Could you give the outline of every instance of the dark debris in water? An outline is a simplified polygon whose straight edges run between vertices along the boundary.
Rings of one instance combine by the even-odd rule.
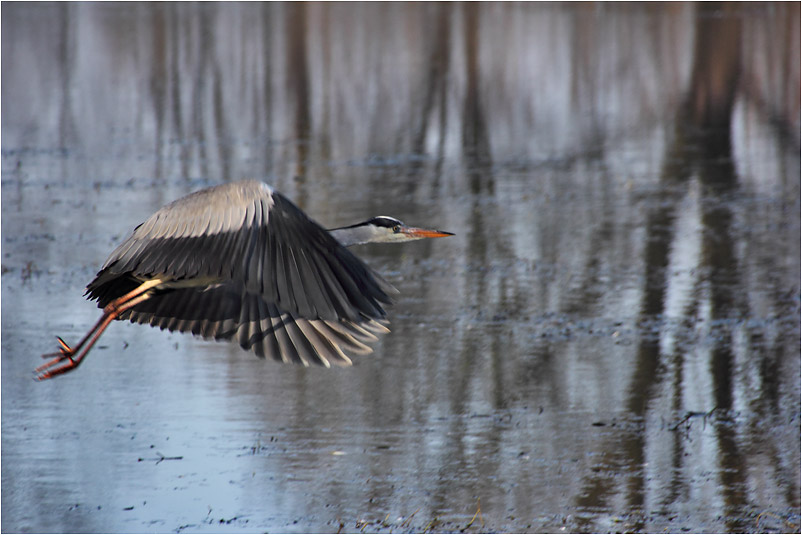
[[[638,342],[656,343],[668,333],[682,340],[692,340],[709,345],[727,341],[736,333],[744,330],[752,334],[752,344],[761,344],[760,332],[770,330],[798,336],[800,331],[799,316],[793,312],[783,316],[738,318],[734,317],[716,319],[702,322],[692,318],[655,316],[640,318],[584,318],[569,314],[551,313],[538,316],[532,316],[514,311],[489,311],[476,306],[465,312],[469,321],[480,324],[514,328],[526,327],[533,338],[550,341],[569,341],[587,338],[602,338],[611,340],[618,345],[628,345]]]
[[[182,460],[184,456],[166,456],[158,452],[156,452],[157,457],[151,458],[143,458],[141,457],[137,459],[137,462],[150,461],[155,461],[155,464],[159,464],[164,461],[175,460]]]
[[[488,527],[482,514],[480,500],[475,505],[475,511],[465,523],[440,518],[436,515],[430,518],[421,518],[419,514],[420,508],[416,510],[407,516],[401,516],[391,519],[391,513],[386,514],[384,518],[370,519],[359,519],[348,522],[338,519],[328,524],[337,528],[337,533],[495,533],[499,530]]]

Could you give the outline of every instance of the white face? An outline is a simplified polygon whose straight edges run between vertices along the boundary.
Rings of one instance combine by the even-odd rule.
[[[402,242],[414,240],[420,238],[410,236],[402,231],[406,226],[398,220],[391,218],[382,217],[379,226],[375,223],[369,226],[372,237],[371,241],[385,243]],[[384,226],[389,223],[392,223],[392,226]]]
[[[387,216],[377,216],[371,220],[371,233],[375,238],[373,241],[385,243],[400,242],[415,240],[420,238],[407,235],[401,230],[406,227],[404,223],[397,219]]]

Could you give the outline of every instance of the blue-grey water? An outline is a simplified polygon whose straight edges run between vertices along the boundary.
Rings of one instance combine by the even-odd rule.
[[[800,517],[800,4],[468,4],[2,3],[2,532],[682,532],[799,532]],[[402,292],[389,311],[392,331],[350,369],[306,369],[264,361],[233,346],[116,321],[78,370],[48,382],[32,380],[41,354],[56,350],[56,334],[75,342],[97,319],[100,311],[81,294],[114,246],[161,205],[200,188],[245,177],[268,181],[321,223],[332,228],[382,214],[456,233],[453,238],[354,250]]]

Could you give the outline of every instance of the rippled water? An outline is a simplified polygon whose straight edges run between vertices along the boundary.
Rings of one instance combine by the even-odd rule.
[[[800,186],[799,5],[791,4],[725,5],[489,4],[2,4],[2,528],[3,532],[672,531],[800,531]],[[355,249],[402,292],[390,313],[392,332],[351,369],[304,369],[263,361],[233,346],[121,323],[111,326],[79,371],[40,384],[31,379],[40,354],[54,350],[56,334],[75,341],[96,321],[99,312],[81,294],[107,255],[135,226],[163,204],[201,187],[247,177],[269,182],[327,227],[384,214],[457,233],[447,240]]]

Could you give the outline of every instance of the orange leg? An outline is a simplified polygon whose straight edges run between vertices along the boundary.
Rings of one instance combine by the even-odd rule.
[[[56,337],[60,345],[59,352],[42,355],[42,358],[57,357],[36,368],[37,380],[44,380],[67,372],[78,367],[109,324],[123,313],[138,304],[150,298],[151,294],[146,292],[165,281],[161,279],[153,279],[143,283],[134,290],[112,301],[104,307],[102,316],[95,325],[74,348],[69,347],[60,337]],[[58,368],[53,366],[65,360],[69,361]]]

